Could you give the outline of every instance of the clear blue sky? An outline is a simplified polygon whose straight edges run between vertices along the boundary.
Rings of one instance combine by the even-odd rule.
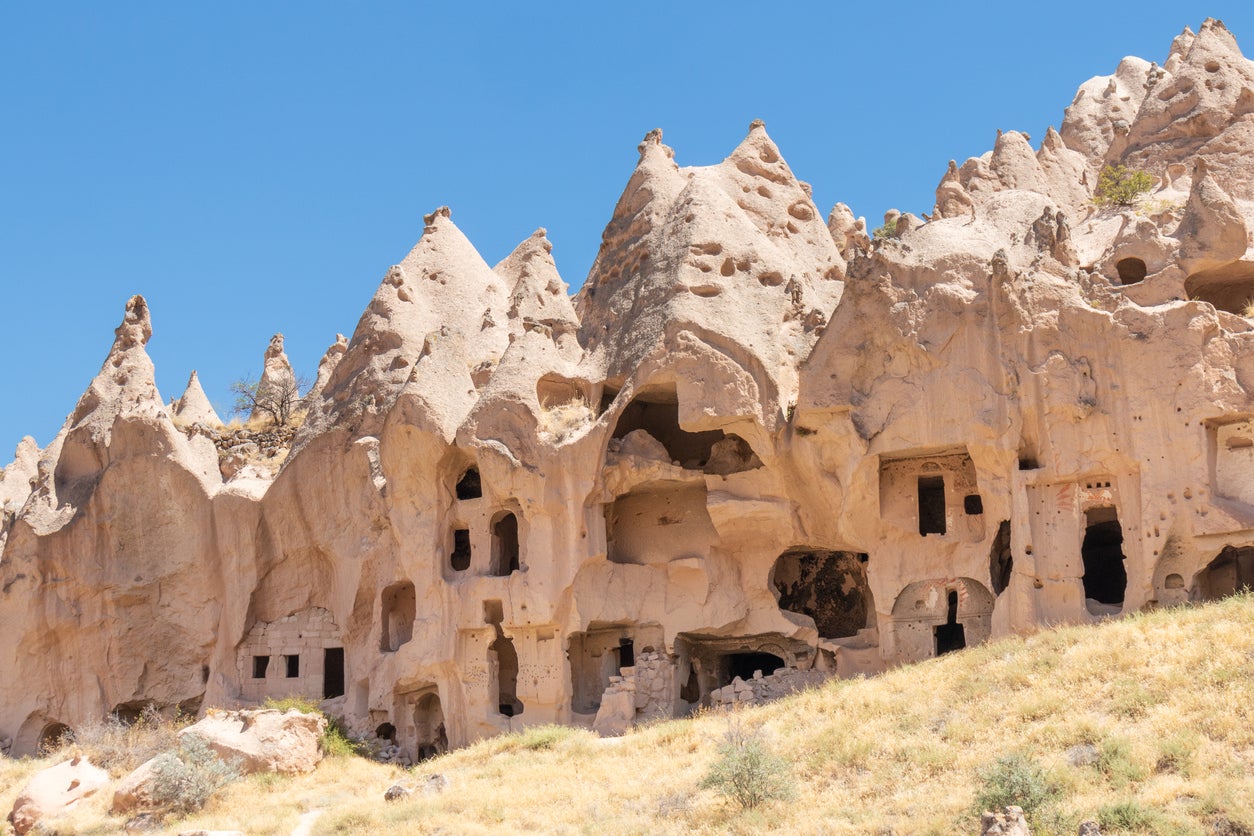
[[[577,289],[592,264],[603,228],[636,160],[635,146],[649,129],[661,126],[681,165],[716,163],[741,140],[751,119],[762,118],[797,175],[811,183],[821,211],[842,200],[873,223],[890,207],[927,212],[946,164],[990,149],[997,128],[1026,130],[1037,144],[1047,125],[1058,123],[1077,86],[1132,53],[1161,63],[1175,34],[1213,15],[1254,45],[1254,2],[924,3],[500,3],[28,3],[0,2],[0,466],[23,434],[49,443],[105,357],[128,296],[142,292],[151,303],[155,334],[149,346],[164,398],[177,396],[195,367],[214,402],[226,411],[230,381],[258,371],[270,334],[283,331],[296,369],[310,375],[336,331],[349,334],[388,266],[400,260],[421,234],[422,215],[443,203],[490,264],[539,226],[547,227],[562,276]]]

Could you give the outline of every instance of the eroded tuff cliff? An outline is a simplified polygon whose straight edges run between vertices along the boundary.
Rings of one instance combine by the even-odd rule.
[[[431,214],[414,250],[387,273],[350,340],[336,339],[320,367],[305,419],[281,468],[245,465],[223,450],[217,419],[195,377],[171,408],[158,395],[145,345],[152,328],[144,299],[132,298],[103,368],[47,450],[25,440],[0,478],[0,731],[23,753],[60,728],[151,703],[161,707],[240,704],[294,692],[323,698],[357,730],[393,738],[407,759],[501,731],[545,722],[586,723],[613,732],[643,717],[682,715],[698,704],[766,698],[820,678],[880,670],[1046,622],[1091,620],[1123,611],[1222,595],[1254,579],[1254,329],[1243,315],[1253,296],[1254,70],[1220,22],[1178,36],[1162,66],[1132,58],[1081,87],[1061,124],[1034,149],[1026,135],[1005,131],[987,154],[947,168],[929,216],[896,215],[893,234],[873,241],[848,207],[837,205],[827,223],[760,124],[717,166],[678,168],[659,131],[648,134],[587,282],[572,301],[542,229],[490,268],[442,208]],[[1090,200],[1106,164],[1143,168],[1155,178],[1153,192],[1132,207],[1097,208]],[[280,338],[267,353],[267,375],[290,376]]]

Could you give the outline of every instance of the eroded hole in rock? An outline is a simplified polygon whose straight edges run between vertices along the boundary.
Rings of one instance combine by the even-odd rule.
[[[489,648],[489,664],[496,693],[498,710],[501,715],[509,717],[520,715],[523,711],[523,704],[517,697],[517,681],[519,669],[518,656],[512,640],[503,635],[498,625],[498,636]]]
[[[492,523],[492,537],[490,574],[497,576],[506,576],[520,569],[518,518],[511,512],[505,512],[498,515]]]
[[[990,576],[994,594],[999,596],[1009,585],[1013,569],[1013,558],[1011,550],[1011,525],[1009,520],[1001,521],[990,551]]]
[[[1218,309],[1242,316],[1254,316],[1254,263],[1239,262],[1190,275],[1185,281],[1185,292],[1189,300],[1208,302]]]
[[[345,695],[345,653],[342,647],[324,648],[323,661],[323,699],[332,699]]]
[[[620,416],[612,435],[613,439],[621,439],[635,430],[643,430],[663,445],[670,460],[688,469],[702,469],[710,459],[714,444],[724,438],[724,433],[720,430],[689,432],[681,428],[679,422],[679,403],[673,386],[651,388],[643,391],[633,399]]]
[[[158,712],[156,704],[150,700],[137,700],[116,705],[108,714],[124,726],[132,726],[139,722],[146,713],[150,716],[156,716]]]
[[[1147,274],[1147,265],[1141,258],[1130,257],[1119,260],[1115,265],[1121,284],[1126,285],[1134,284],[1143,280]]]
[[[478,499],[482,497],[482,489],[480,475],[477,468],[471,467],[466,470],[456,484],[455,493],[458,500]]]
[[[762,467],[763,463],[746,441],[738,435],[730,433],[712,444],[709,456],[703,468],[704,472],[715,475],[729,475]]]
[[[413,711],[414,736],[415,742],[414,747],[416,760],[426,760],[448,751],[448,743],[441,703],[437,693],[429,693],[416,700]]]
[[[1104,605],[1121,608],[1123,603],[1127,584],[1127,576],[1122,549],[1123,533],[1115,508],[1108,506],[1086,510],[1086,528],[1081,550],[1084,569],[1083,584],[1086,599]]]
[[[1226,546],[1208,565],[1195,576],[1191,598],[1198,601],[1210,601],[1233,595],[1244,589],[1254,588],[1254,547],[1238,547]]]
[[[376,727],[375,732],[375,736],[381,740],[387,740],[394,741],[396,737],[396,728],[391,722],[384,722]]]
[[[650,483],[620,497],[606,507],[607,558],[613,563],[648,564],[664,563],[687,556],[704,556],[710,543],[715,541],[717,535],[706,504],[707,491],[704,484]]]
[[[300,658],[299,654],[286,654],[283,656],[285,675],[286,678],[299,678],[300,674]]]
[[[780,609],[806,615],[813,619],[819,635],[824,638],[842,638],[855,636],[860,630],[870,627],[875,610],[866,572],[865,554],[855,552],[801,549],[790,549],[778,558],[770,574],[770,581],[777,592]]]
[[[918,515],[920,535],[937,534],[944,535],[946,531],[945,485],[943,476],[919,476],[918,481]]]
[[[456,571],[465,571],[470,567],[472,553],[470,533],[468,529],[459,528],[453,531],[453,548],[450,554],[450,568]]]
[[[983,513],[982,497],[978,494],[970,494],[965,496],[963,501],[964,511],[967,515],[979,515]]]
[[[611,677],[623,675],[623,669],[636,667],[636,645],[646,648],[662,645],[663,632],[658,625],[614,625],[592,626],[586,631],[572,634],[567,645],[567,654],[570,666],[572,693],[571,708],[575,713],[594,714],[600,706],[603,694],[609,686]]]
[[[416,591],[413,583],[409,581],[401,581],[393,584],[384,589],[381,598],[381,650],[385,652],[395,651],[404,644],[411,640],[416,612]]]
[[[575,405],[586,405],[588,399],[585,393],[587,387],[585,383],[567,378],[556,374],[548,374],[543,376],[537,381],[536,388],[537,399],[543,409],[550,410]]]
[[[53,722],[46,725],[40,733],[37,745],[37,752],[41,755],[53,752],[74,741],[74,732],[68,725],[57,722]]]
[[[270,661],[270,656],[266,655],[258,655],[252,657],[252,677],[255,679],[265,679],[267,674]]]
[[[773,654],[764,652],[741,652],[726,655],[722,660],[720,667],[720,679],[722,685],[730,684],[734,679],[739,678],[746,681],[754,678],[756,672],[764,676],[768,676],[781,668],[786,667],[783,659]]]
[[[958,620],[958,604],[959,598],[957,590],[949,590],[947,598],[947,615],[945,623],[934,628],[935,644],[935,655],[938,656],[965,648],[966,644],[964,627]]]

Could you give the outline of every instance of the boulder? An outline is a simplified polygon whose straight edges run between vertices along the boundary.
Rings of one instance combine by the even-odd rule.
[[[1024,817],[1023,810],[1016,806],[1007,806],[996,812],[987,811],[982,814],[980,836],[1030,836],[1031,832]]]
[[[151,806],[151,783],[154,766],[161,756],[157,756],[143,763],[124,778],[115,790],[111,810],[111,815],[123,815],[134,810]]]
[[[18,836],[28,833],[39,821],[56,816],[68,810],[83,799],[89,797],[108,784],[109,778],[107,771],[94,766],[85,758],[80,756],[37,772],[19,794],[8,818]]]
[[[322,758],[319,740],[328,723],[323,716],[290,709],[285,712],[273,709],[213,712],[179,734],[201,736],[219,756],[228,761],[237,760],[244,775],[259,772],[278,772],[288,774],[312,772]]]

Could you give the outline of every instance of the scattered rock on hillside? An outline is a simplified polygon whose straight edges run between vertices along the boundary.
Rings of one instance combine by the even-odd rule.
[[[18,836],[28,833],[42,820],[61,814],[108,784],[109,776],[106,771],[94,766],[85,758],[80,756],[45,769],[35,774],[18,796],[8,818]]]
[[[1031,832],[1024,817],[1023,810],[1016,806],[1007,806],[996,812],[985,811],[981,819],[981,836],[1030,836]]]
[[[227,760],[239,759],[241,772],[248,774],[268,771],[289,774],[312,772],[322,758],[319,740],[326,727],[326,718],[318,714],[306,714],[294,709],[283,712],[273,709],[213,712],[181,732],[179,736],[194,735],[202,737],[219,756]]]

